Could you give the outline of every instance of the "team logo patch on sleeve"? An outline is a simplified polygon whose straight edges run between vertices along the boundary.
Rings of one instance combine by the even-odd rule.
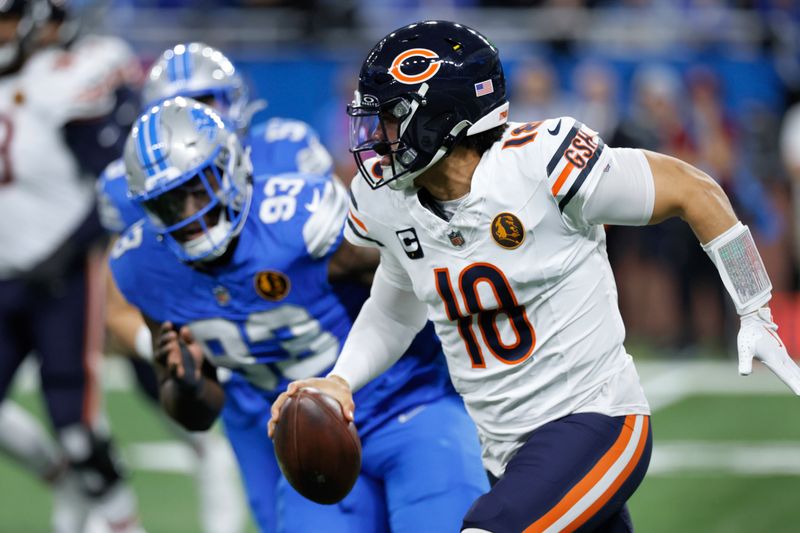
[[[521,245],[525,237],[524,228],[521,221],[516,215],[506,212],[497,215],[493,220],[491,226],[491,230],[492,236],[496,243],[505,248],[510,249],[515,249]]]
[[[285,274],[275,271],[263,271],[256,274],[254,281],[256,292],[263,298],[269,301],[279,301],[285,298],[289,293],[291,286],[289,278]]]

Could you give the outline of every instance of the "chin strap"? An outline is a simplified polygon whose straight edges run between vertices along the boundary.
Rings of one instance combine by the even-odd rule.
[[[415,179],[433,166],[446,156],[447,156],[453,147],[455,142],[460,136],[463,131],[470,126],[470,122],[465,120],[455,125],[447,135],[446,140],[434,155],[430,162],[421,169],[407,174],[389,182],[388,185],[392,190],[403,190],[412,187]],[[391,176],[393,172],[391,167],[382,167],[384,176],[388,175]]]

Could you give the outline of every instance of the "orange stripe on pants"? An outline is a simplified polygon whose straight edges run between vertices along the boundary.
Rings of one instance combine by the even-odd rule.
[[[586,475],[549,511],[537,521],[524,530],[524,533],[535,533],[544,531],[551,526],[579,502],[603,477],[621,456],[632,438],[636,415],[627,415],[620,435],[612,446]],[[585,512],[569,525],[566,531],[573,531],[583,523],[607,501],[618,487],[616,481],[622,480],[620,484],[627,478],[640,457],[646,439],[647,423],[648,417],[645,417],[645,422],[636,451],[632,459],[612,486]],[[596,504],[602,501],[599,506]]]
[[[628,478],[637,465],[640,459],[647,441],[649,429],[649,417],[644,416],[642,431],[634,454],[622,472],[602,495],[583,513],[564,530],[572,532],[582,525],[598,512],[611,498]]]

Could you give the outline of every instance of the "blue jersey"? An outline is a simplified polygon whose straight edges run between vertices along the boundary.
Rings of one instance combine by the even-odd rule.
[[[128,198],[125,165],[123,159],[118,159],[107,166],[100,176],[97,183],[98,209],[101,223],[109,233],[120,234],[145,215],[140,206]]]
[[[332,158],[320,142],[317,134],[309,125],[301,121],[275,117],[252,126],[242,142],[250,151],[250,156],[254,166],[259,171],[255,181],[265,176],[293,172],[327,175],[332,173]],[[106,230],[112,233],[119,234],[143,217],[144,213],[139,205],[128,199],[124,160],[120,159],[110,164],[101,175],[97,184],[100,218]]]
[[[135,223],[118,240],[111,254],[111,268],[117,284],[125,298],[153,320],[188,325],[212,364],[233,370],[237,380],[244,379],[270,402],[292,380],[325,374],[334,363],[352,322],[348,307],[354,304],[339,297],[327,280],[329,258],[341,242],[343,223],[348,203],[346,190],[329,176],[305,174],[273,174],[261,173],[254,190],[249,214],[228,264],[206,269],[194,269],[178,261],[144,220]],[[440,349],[429,330],[426,338],[391,370],[357,394],[357,423],[363,434],[413,405],[428,402],[449,392],[449,381],[440,361]]]
[[[251,159],[256,170],[255,180],[266,174],[276,174],[288,172],[298,172],[311,174],[330,175],[333,170],[333,159],[319,140],[317,133],[306,122],[282,118],[272,118],[252,126],[243,142],[245,147],[249,147]]]

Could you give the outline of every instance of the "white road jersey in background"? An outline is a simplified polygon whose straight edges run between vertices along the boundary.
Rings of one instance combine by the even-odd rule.
[[[497,477],[529,433],[545,423],[575,412],[597,412],[613,416],[650,413],[632,361],[623,346],[625,332],[618,307],[616,285],[605,251],[604,228],[586,222],[583,209],[599,181],[622,174],[614,150],[607,148],[595,133],[568,116],[539,123],[510,124],[503,138],[484,154],[474,174],[469,195],[447,222],[422,205],[416,191],[398,192],[385,187],[372,191],[359,176],[353,181],[351,211],[344,236],[353,243],[380,248],[387,279],[401,289],[412,290],[428,307],[428,315],[442,341],[452,380],[480,431],[485,466]]]
[[[80,170],[63,137],[63,126],[71,121],[98,118],[112,111],[115,102],[114,93],[119,86],[134,79],[140,69],[135,57],[125,43],[116,38],[91,36],[80,40],[67,51],[57,48],[44,49],[35,53],[18,72],[0,78],[0,279],[15,277],[31,269],[55,251],[86,217],[94,202],[94,179],[80,176]]]

